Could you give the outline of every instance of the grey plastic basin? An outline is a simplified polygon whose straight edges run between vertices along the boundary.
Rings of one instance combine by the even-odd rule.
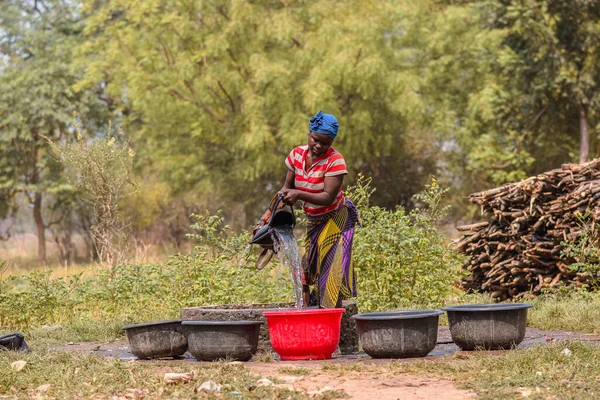
[[[506,304],[478,304],[444,307],[443,310],[447,312],[452,339],[461,349],[466,350],[484,349],[488,350],[509,349],[515,347],[523,341],[525,334],[527,322],[527,310],[533,305],[522,303],[510,303]]]
[[[408,310],[404,311],[378,312],[361,314],[351,317],[356,320],[359,333],[360,341],[365,352],[373,358],[396,358],[423,357],[433,350],[437,342],[438,324],[439,317],[444,312],[437,310]]]
[[[121,328],[126,331],[130,347],[133,354],[140,359],[154,358],[173,357],[181,356],[187,351],[188,345],[187,340],[182,330],[181,320],[170,320],[166,321],[162,321],[131,325]]]
[[[211,361],[221,359],[228,359],[242,361],[250,360],[257,350],[260,327],[263,323],[259,321],[185,321],[182,323],[189,345],[189,351],[198,361]]]

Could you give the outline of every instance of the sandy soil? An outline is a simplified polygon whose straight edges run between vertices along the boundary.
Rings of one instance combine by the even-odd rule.
[[[342,390],[353,399],[361,400],[392,399],[409,399],[413,400],[432,399],[448,400],[473,398],[474,394],[467,391],[457,389],[451,382],[439,379],[406,374],[395,375],[390,373],[356,372],[348,372],[341,376],[337,376],[317,369],[308,376],[287,375],[278,371],[284,366],[288,367],[307,368],[306,362],[298,363],[289,363],[252,363],[245,366],[256,375],[275,378],[286,383],[280,384],[292,390],[299,390],[309,394],[318,393],[328,388],[332,390]]]

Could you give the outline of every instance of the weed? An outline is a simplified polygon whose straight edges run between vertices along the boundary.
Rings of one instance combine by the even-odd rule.
[[[402,308],[413,308],[418,305],[425,306],[439,304],[448,297],[458,295],[458,290],[454,288],[453,284],[460,272],[462,257],[456,250],[448,245],[444,237],[435,227],[435,223],[447,213],[447,207],[443,206],[444,190],[440,188],[434,180],[418,198],[426,207],[407,212],[401,207],[391,210],[369,205],[369,199],[374,190],[370,186],[371,180],[360,176],[356,186],[349,188],[349,197],[356,201],[363,223],[363,228],[357,228],[353,253],[356,265],[359,296],[359,306],[363,311],[386,310]]]
[[[269,351],[263,351],[265,352],[261,352],[257,353],[254,357],[254,360],[258,362],[266,362],[264,363],[272,362],[274,361],[273,354]]]
[[[298,367],[283,367],[278,370],[279,373],[291,375],[304,375],[302,376],[310,375],[310,370],[306,368]]]
[[[429,362],[406,363],[394,362],[385,367],[394,373],[424,374],[453,380],[459,387],[475,391],[480,399],[516,398],[521,396],[535,399],[558,398],[570,399],[595,398],[600,394],[600,382],[596,377],[600,376],[600,348],[579,342],[557,343],[551,345],[540,345],[532,348],[507,351],[499,355],[484,351],[465,353],[466,359],[453,358]],[[567,348],[571,351],[565,354]]]

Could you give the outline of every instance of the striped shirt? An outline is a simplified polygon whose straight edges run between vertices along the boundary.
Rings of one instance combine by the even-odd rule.
[[[307,144],[293,149],[288,156],[285,161],[287,168],[295,173],[295,189],[310,193],[320,193],[324,191],[324,186],[325,177],[346,174],[348,173],[344,158],[339,152],[330,147],[325,154],[319,157],[307,171],[305,167],[306,157],[309,150]],[[333,204],[326,206],[317,205],[306,202],[303,203],[303,208],[306,213],[312,215],[320,215],[339,208],[344,204],[344,198],[342,189],[341,188]]]

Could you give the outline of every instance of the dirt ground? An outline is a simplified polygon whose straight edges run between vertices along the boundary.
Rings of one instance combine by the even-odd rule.
[[[385,359],[372,359],[363,352],[350,355],[338,355],[330,360],[314,361],[280,361],[264,362],[253,360],[243,364],[254,374],[261,377],[274,378],[290,389],[299,390],[309,394],[313,393],[317,394],[326,390],[342,390],[353,399],[373,400],[378,399],[465,399],[475,398],[475,394],[455,387],[452,382],[440,379],[407,374],[394,374],[385,372],[385,364],[392,361]],[[200,364],[187,353],[183,359],[170,361],[139,361],[131,354],[127,341],[108,343],[75,343],[54,347],[54,350],[73,351],[96,354],[101,357],[117,357],[123,360],[134,362],[154,363],[163,368],[171,363]],[[600,337],[573,332],[557,331],[543,331],[536,329],[527,329],[526,337],[519,347],[524,348],[540,344],[548,344],[558,340],[578,340],[592,342],[600,342]],[[401,360],[408,363],[422,360],[433,360],[451,355],[461,350],[451,340],[448,328],[441,327],[438,334],[438,341],[434,350],[426,358],[408,359]],[[346,371],[339,377],[334,368],[323,371],[323,365],[332,365],[348,366],[355,364],[384,366],[376,372],[370,372],[363,369],[359,371]],[[286,371],[302,368],[311,371],[306,375],[293,374]]]
[[[342,376],[337,376],[323,371],[319,371],[306,376],[290,375],[280,372],[281,368],[285,367],[308,368],[304,362],[293,363],[287,362],[277,362],[275,363],[254,363],[247,366],[255,375],[274,377],[284,382],[284,386],[294,390],[299,390],[309,394],[318,392],[328,388],[332,390],[342,390],[353,399],[361,400],[390,399],[412,399],[416,400],[431,399],[445,399],[449,400],[474,398],[474,394],[466,391],[457,389],[451,382],[444,380],[405,374],[397,375],[389,373],[383,374],[363,371],[346,373]]]

